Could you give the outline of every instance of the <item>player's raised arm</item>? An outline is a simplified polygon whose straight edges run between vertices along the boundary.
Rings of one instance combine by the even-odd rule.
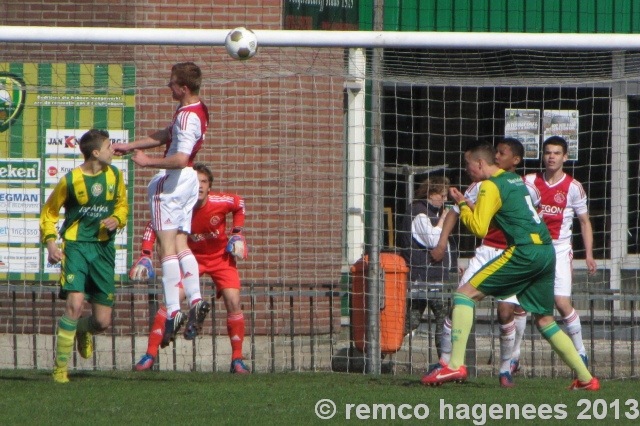
[[[112,148],[116,156],[120,156],[128,153],[136,149],[140,149],[141,150],[158,147],[167,143],[170,139],[170,135],[168,129],[164,129],[156,132],[148,136],[129,143],[124,143],[112,144]]]

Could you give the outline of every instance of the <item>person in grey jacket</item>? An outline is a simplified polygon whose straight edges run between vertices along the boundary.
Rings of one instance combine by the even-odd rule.
[[[437,246],[444,221],[449,210],[445,208],[450,180],[444,176],[435,176],[429,178],[422,183],[416,192],[415,198],[408,207],[400,226],[398,238],[398,243],[401,248],[401,252],[409,268],[409,286],[411,296],[407,299],[407,313],[405,325],[405,332],[416,331],[420,333],[424,327],[421,323],[426,322],[423,318],[427,305],[434,316],[436,326],[435,333],[435,341],[439,357],[440,355],[440,337],[446,312],[442,298],[436,295],[432,297],[424,297],[426,290],[434,291],[441,290],[443,283],[449,280],[449,275],[452,268],[457,268],[458,251],[455,242],[450,236],[446,254],[441,261],[435,263],[430,254],[430,250]]]

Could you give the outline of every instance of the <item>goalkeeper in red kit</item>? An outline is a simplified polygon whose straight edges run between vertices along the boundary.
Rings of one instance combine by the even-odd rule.
[[[244,259],[247,254],[247,247],[242,232],[245,219],[245,211],[244,200],[236,194],[216,193],[210,192],[214,177],[206,165],[198,163],[193,166],[198,176],[199,187],[198,200],[194,208],[188,244],[198,263],[200,276],[208,274],[214,282],[216,290],[216,297],[222,297],[227,311],[227,328],[232,350],[231,373],[242,374],[250,373],[243,362],[242,353],[245,323],[240,303],[240,281],[235,259]],[[167,312],[165,306],[161,306],[156,314],[149,337],[147,352],[136,365],[136,369],[140,371],[151,368],[157,356],[158,346],[167,347],[170,341],[163,341],[164,329]],[[154,276],[151,257],[155,234],[149,224],[144,231],[141,256],[131,269],[130,278],[136,282]],[[206,315],[211,307],[205,305],[196,321],[196,331],[200,331]],[[233,218],[230,236],[226,233],[226,214],[232,214]],[[185,299],[184,289],[180,288],[180,301]],[[181,327],[182,323],[175,326]]]

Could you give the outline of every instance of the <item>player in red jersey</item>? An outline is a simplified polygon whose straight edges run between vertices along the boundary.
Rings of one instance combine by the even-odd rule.
[[[192,166],[197,173],[199,185],[198,201],[193,211],[192,228],[188,243],[198,263],[200,276],[207,273],[215,283],[216,296],[223,298],[227,312],[227,329],[232,349],[231,373],[247,374],[248,370],[243,362],[242,353],[245,322],[240,303],[240,281],[235,258],[244,259],[247,254],[247,247],[242,234],[245,218],[245,208],[244,201],[239,195],[210,192],[213,179],[211,171],[204,164],[198,163]],[[159,345],[165,347],[162,339],[167,311],[163,305],[157,313],[150,333],[147,352],[136,365],[136,370],[145,370],[151,368],[156,358]],[[135,281],[154,275],[150,259],[155,237],[152,228],[148,225],[144,232],[141,257],[131,269],[130,276]],[[226,214],[233,214],[231,238],[226,233]],[[199,331],[209,308],[203,315],[198,317],[195,324]],[[185,298],[184,291],[180,290],[181,301]]]
[[[588,367],[588,359],[582,337],[582,330],[579,316],[571,304],[571,293],[573,269],[572,264],[573,253],[571,243],[574,214],[580,223],[580,227],[586,255],[586,263],[589,275],[594,275],[597,269],[597,265],[593,257],[593,232],[587,209],[587,196],[581,184],[563,171],[563,164],[568,160],[568,144],[562,137],[555,136],[547,139],[543,144],[543,160],[545,167],[544,172],[528,174],[525,178],[527,182],[535,185],[541,193],[541,200],[539,208],[540,214],[549,230],[556,253],[556,270],[554,292],[556,307],[563,318],[566,329],[583,361]]]
[[[188,235],[191,231],[191,215],[198,196],[197,174],[192,167],[196,154],[203,144],[209,120],[208,110],[199,97],[199,91],[202,80],[202,73],[199,67],[191,61],[173,65],[168,86],[179,105],[168,127],[128,144],[115,144],[111,147],[118,156],[133,151],[132,159],[139,167],[150,167],[160,169],[148,185],[148,194],[151,213],[151,224],[159,242],[159,253],[161,261],[164,299],[168,313],[163,341],[167,345],[185,321],[185,316],[180,311],[180,294],[178,286],[181,280],[191,307],[184,333],[186,339],[193,339],[198,334],[195,326],[198,316],[206,315],[206,302],[202,301],[197,262],[187,243]],[[141,150],[162,146],[166,146],[163,157],[150,157]]]

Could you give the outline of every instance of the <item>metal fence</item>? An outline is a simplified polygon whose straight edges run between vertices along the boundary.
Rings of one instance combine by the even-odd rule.
[[[243,290],[242,299],[247,322],[244,352],[247,363],[254,372],[272,373],[282,371],[333,371],[366,372],[366,357],[354,348],[349,318],[342,316],[341,307],[350,293],[331,284],[318,289],[306,289],[251,285]],[[639,335],[638,312],[640,296],[619,291],[592,289],[585,291],[578,289],[572,298],[582,320],[583,337],[588,353],[592,372],[600,378],[637,378],[639,349],[636,340]],[[0,369],[51,369],[53,364],[56,325],[65,303],[57,298],[57,288],[46,286],[6,285],[0,287],[0,307],[3,313],[0,323]],[[71,367],[79,370],[130,369],[145,351],[150,322],[157,309],[160,290],[154,287],[118,288],[112,327],[104,334],[94,337],[95,354],[87,361],[75,356]],[[186,371],[225,371],[230,361],[230,349],[225,327],[225,312],[222,302],[213,303],[213,311],[205,326],[203,335],[192,341],[178,340],[168,348],[160,350],[155,369]],[[495,310],[496,301],[488,297],[476,306],[476,319],[467,350],[466,360],[470,375],[497,375],[499,339]],[[397,374],[420,374],[437,359],[433,318],[426,316],[427,332],[421,335],[406,335],[398,352],[382,357],[382,371]],[[530,319],[530,324],[524,338],[521,357],[524,377],[564,377],[572,374],[541,337]],[[424,296],[441,298],[449,307],[454,286],[448,286],[439,292],[429,292]]]

